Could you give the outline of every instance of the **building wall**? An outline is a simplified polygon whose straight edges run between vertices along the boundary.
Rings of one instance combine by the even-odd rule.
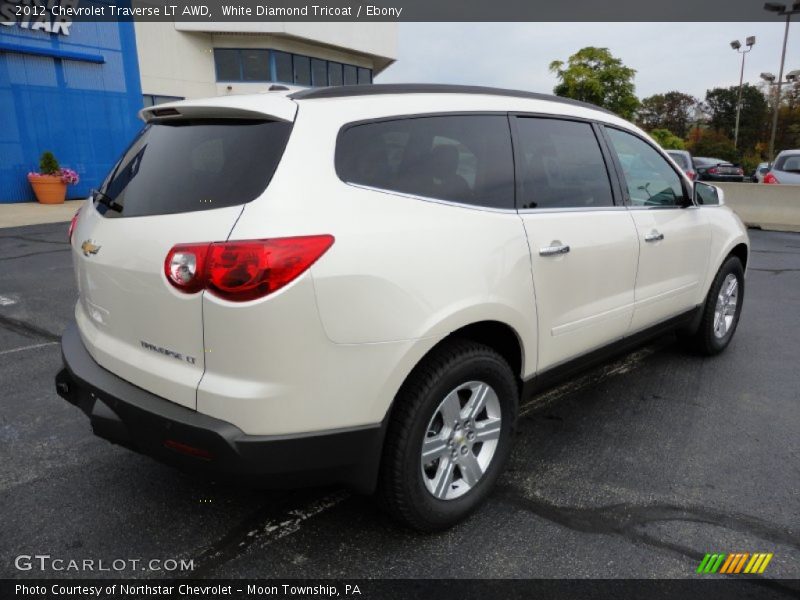
[[[218,83],[216,79],[213,48],[268,48],[351,64],[372,69],[375,75],[395,61],[397,44],[396,23],[262,23],[258,22],[238,23],[148,23],[135,23],[142,88],[144,94],[190,98],[257,92],[267,89],[271,83]]]
[[[77,170],[81,179],[80,184],[68,187],[68,198],[86,197],[92,187],[98,186],[141,125],[136,116],[142,102],[133,26],[129,23],[95,23],[75,22],[70,24],[68,35],[24,28],[18,24],[0,26],[0,182],[0,202],[32,201],[34,197],[26,176],[29,171],[37,171],[41,152],[52,151],[62,166]]]

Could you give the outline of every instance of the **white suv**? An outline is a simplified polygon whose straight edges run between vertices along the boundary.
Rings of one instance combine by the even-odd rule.
[[[534,390],[647,336],[673,327],[706,355],[722,351],[733,336],[741,310],[748,249],[747,232],[713,186],[691,182],[651,139],[629,123],[596,107],[554,97],[513,91],[448,86],[376,85],[289,91],[181,102],[143,109],[144,128],[72,224],[70,236],[80,298],[62,343],[65,367],[57,376],[57,392],[88,414],[95,434],[177,465],[279,486],[339,482],[368,493],[378,490],[390,512],[413,527],[430,530],[449,526],[473,510],[489,493],[508,457],[518,402]]]

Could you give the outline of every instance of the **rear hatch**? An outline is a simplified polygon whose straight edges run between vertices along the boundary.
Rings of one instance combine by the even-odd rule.
[[[274,109],[267,113],[221,105],[219,100],[153,107],[142,114],[149,121],[81,212],[71,240],[79,297],[75,315],[85,345],[98,364],[131,383],[181,405],[196,409],[196,389],[204,370],[202,292],[190,294],[179,292],[165,280],[164,261],[174,244],[226,240],[245,204],[264,193],[278,164],[290,133],[296,105],[288,99],[263,97],[249,100]]]

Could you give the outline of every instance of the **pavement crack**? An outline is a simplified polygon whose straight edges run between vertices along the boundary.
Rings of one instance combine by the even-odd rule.
[[[56,253],[63,252],[67,252],[71,249],[67,248],[58,248],[60,249],[38,251],[24,254],[4,257],[0,257],[0,262],[5,261],[23,258],[40,255]]]
[[[339,490],[320,496],[318,489],[316,494],[302,491],[286,494],[276,501],[267,503],[251,514],[192,560],[200,566],[186,575],[193,579],[207,577],[230,561],[242,555],[253,545],[266,545],[288,536],[298,531],[303,522],[329,509],[351,496],[346,490]]]
[[[786,272],[796,272],[800,271],[800,268],[787,268],[779,269],[759,268],[751,267],[750,270],[755,271],[767,272],[776,275],[782,274]]]
[[[69,245],[69,241],[59,240],[47,240],[20,235],[0,235],[0,239],[16,239],[22,241],[37,243],[51,244],[64,245]]]
[[[2,315],[0,315],[0,327],[18,334],[31,338],[37,338],[55,342],[60,341],[60,336],[37,326],[22,320]]]

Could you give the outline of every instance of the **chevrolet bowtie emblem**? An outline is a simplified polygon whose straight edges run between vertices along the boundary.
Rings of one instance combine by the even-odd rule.
[[[90,240],[85,240],[81,245],[81,249],[86,257],[97,254],[101,247],[101,246],[95,244]]]

